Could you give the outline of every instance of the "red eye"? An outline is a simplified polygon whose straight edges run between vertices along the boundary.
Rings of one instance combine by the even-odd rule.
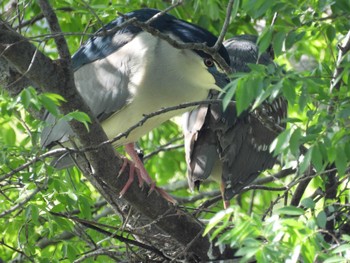
[[[208,67],[210,67],[214,66],[214,61],[210,58],[205,58],[204,60],[204,64]]]

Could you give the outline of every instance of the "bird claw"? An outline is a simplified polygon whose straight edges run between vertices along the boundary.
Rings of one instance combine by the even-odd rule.
[[[134,180],[135,174],[137,175],[139,183],[139,186],[142,190],[144,182],[148,184],[150,188],[147,196],[149,196],[154,190],[160,194],[164,199],[173,204],[177,204],[177,201],[164,190],[160,188],[157,187],[155,182],[151,180],[150,179],[149,181],[150,177],[148,174],[145,169],[140,169],[131,161],[124,157],[123,159],[123,163],[119,172],[117,176],[118,177],[124,172],[128,164],[129,164],[129,173],[128,175],[129,177],[126,183],[121,191],[120,191],[119,195],[120,199],[126,192]]]
[[[128,163],[130,164],[129,173],[128,175],[129,177],[126,183],[123,188],[120,192],[119,195],[120,199],[124,195],[134,180],[135,170],[135,167],[136,169],[136,174],[138,178],[139,183],[139,187],[142,189],[143,187],[143,183],[144,181],[140,173],[140,172],[135,166],[135,164],[128,160],[128,159],[124,157],[122,166],[117,176],[117,178],[124,172],[126,168]]]

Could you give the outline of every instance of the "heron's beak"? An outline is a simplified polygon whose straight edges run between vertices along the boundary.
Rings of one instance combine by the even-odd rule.
[[[222,71],[216,67],[213,67],[208,69],[211,74],[212,74],[215,79],[215,83],[219,90],[222,91],[225,87],[230,81],[227,75]]]

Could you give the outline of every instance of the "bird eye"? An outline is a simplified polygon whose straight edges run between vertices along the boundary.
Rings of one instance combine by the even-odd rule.
[[[208,67],[210,67],[214,66],[214,61],[210,58],[205,58],[204,60],[204,64]]]

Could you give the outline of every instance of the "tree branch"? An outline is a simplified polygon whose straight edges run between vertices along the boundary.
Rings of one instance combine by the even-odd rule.
[[[52,33],[61,33],[62,31],[58,22],[57,16],[56,15],[50,4],[49,4],[47,0],[39,0],[38,2],[43,13],[49,25],[50,29]],[[56,43],[60,58],[64,60],[70,64],[71,58],[69,50],[67,43],[65,39],[62,35],[58,34],[59,35],[54,36],[55,43]]]

